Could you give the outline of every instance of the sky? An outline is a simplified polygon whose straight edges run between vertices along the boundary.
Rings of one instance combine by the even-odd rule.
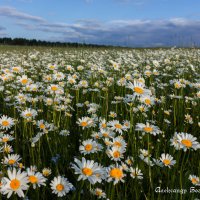
[[[126,46],[137,47],[176,46],[187,46],[200,45],[200,0],[111,0],[0,0],[0,37],[21,37],[31,39],[37,39],[50,41],[73,42]]]

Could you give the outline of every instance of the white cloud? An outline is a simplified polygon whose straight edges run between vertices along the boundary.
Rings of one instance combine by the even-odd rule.
[[[36,22],[43,22],[46,21],[42,18],[38,16],[31,15],[23,12],[21,12],[12,7],[2,6],[4,7],[0,7],[0,15],[3,16],[16,19],[26,20]]]
[[[190,20],[182,18],[174,18],[166,20],[143,20],[139,19],[129,20],[120,20],[104,21],[104,22],[93,19],[83,19],[71,22],[51,22],[44,19],[40,17],[27,14],[19,11],[14,8],[6,7],[0,7],[0,15],[8,18],[12,18],[12,22],[16,24],[16,26],[21,27],[23,31],[29,33],[30,31],[36,35],[38,35],[42,32],[45,33],[47,39],[50,38],[50,39],[54,38],[61,41],[68,41],[77,42],[84,41],[88,43],[107,44],[123,45],[134,46],[154,46],[163,44],[164,46],[168,46],[181,45],[190,46],[195,43],[200,45],[200,40],[199,36],[200,28],[200,20]]]

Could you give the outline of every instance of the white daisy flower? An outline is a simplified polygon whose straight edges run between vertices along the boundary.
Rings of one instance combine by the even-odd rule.
[[[14,124],[14,120],[11,118],[4,115],[0,118],[0,129],[4,129],[7,130],[11,128]]]
[[[199,177],[198,177],[194,175],[190,175],[189,178],[189,179],[192,183],[193,185],[200,186],[200,181]]]
[[[180,148],[184,150],[185,151],[187,151],[189,149],[193,149],[195,150],[200,149],[200,145],[199,142],[195,141],[197,140],[197,138],[192,136],[191,134],[185,133],[182,132],[182,133],[177,134],[177,138],[180,145]]]
[[[84,80],[81,80],[78,85],[79,88],[87,88],[89,86],[88,81]]]
[[[178,133],[176,132],[175,131],[173,138],[170,139],[171,144],[170,145],[170,146],[174,146],[176,150],[180,150],[181,148],[181,146],[178,140],[178,136],[177,138]]]
[[[54,80],[55,80],[59,81],[64,80],[65,76],[62,72],[58,72],[54,74],[53,75]]]
[[[140,97],[140,101],[144,104],[149,107],[155,104],[155,98],[149,95],[145,95],[144,97],[144,95]]]
[[[169,167],[170,169],[172,165],[173,166],[176,162],[177,161],[172,159],[174,158],[170,155],[168,154],[163,154],[165,153],[161,154],[161,158],[160,159],[163,165]]]
[[[119,136],[112,139],[112,146],[116,147],[120,149],[126,149],[127,144],[123,138],[122,136]]]
[[[135,178],[138,179],[143,179],[143,174],[140,169],[137,168],[139,167],[133,168],[131,166],[130,171],[130,176],[135,179]]]
[[[130,127],[130,121],[126,120],[123,121],[123,126],[127,127],[128,130]]]
[[[19,82],[23,85],[27,85],[31,80],[26,76],[28,75],[23,75],[20,77],[18,77]]]
[[[10,141],[14,140],[14,137],[10,136],[12,135],[7,134],[3,134],[0,138],[0,142],[5,143],[9,142]]]
[[[40,121],[36,121],[38,122],[36,123],[39,129],[45,132],[47,129],[48,131],[48,129],[50,126],[48,123],[43,120],[38,120]]]
[[[107,171],[107,175],[108,179],[107,181],[109,182],[114,181],[114,185],[121,181],[122,182],[124,182],[123,178],[127,175],[125,173],[124,175],[123,168],[123,167],[117,164],[116,165],[112,165],[109,167],[108,167],[106,171]]]
[[[49,70],[55,70],[59,67],[55,64],[50,64],[47,66]]]
[[[2,163],[3,164],[11,166],[15,166],[19,164],[19,163],[17,162],[21,160],[20,155],[16,154],[8,154],[8,156],[3,158]]]
[[[52,190],[52,193],[56,194],[59,198],[60,197],[66,196],[67,192],[68,194],[69,192],[73,187],[73,185],[69,182],[67,178],[59,176],[57,177],[53,177],[55,178],[51,181],[50,185]]]
[[[35,172],[37,171],[30,169],[32,168],[28,168],[27,170],[28,178],[29,182],[33,185],[33,189],[36,189],[36,186],[40,187],[41,185],[45,186],[46,185],[45,182],[47,179],[45,178],[44,177],[40,172]]]
[[[159,128],[159,127],[152,125],[147,122],[146,124],[141,123],[137,123],[136,125],[136,129],[134,130],[139,131],[141,131],[143,134],[144,135],[147,133],[149,133],[155,136],[158,134],[162,133],[161,132]]]
[[[133,92],[134,96],[149,95],[151,94],[151,91],[145,88],[145,87],[144,83],[140,82],[141,81],[134,80],[134,83],[130,82],[127,84],[127,88],[131,89]]]
[[[35,109],[27,108],[26,110],[22,111],[21,115],[23,118],[28,120],[33,119],[37,116],[37,111]]]
[[[107,193],[103,192],[103,190],[99,188],[95,188],[97,189],[91,190],[91,193],[97,197],[98,199],[105,198],[106,198],[106,194]]]
[[[124,157],[123,154],[124,152],[125,154],[125,149],[124,148],[112,147],[111,146],[111,150],[109,147],[106,151],[106,152],[109,158],[110,156],[111,160],[118,161],[119,161]]]
[[[134,162],[134,158],[132,156],[128,156],[126,160],[125,161],[127,164],[131,166],[131,164],[132,166]]]
[[[95,184],[97,182],[101,182],[102,177],[104,176],[105,172],[104,168],[102,167],[97,163],[96,163],[92,160],[86,160],[83,156],[82,161],[81,161],[75,158],[74,161],[77,164],[72,164],[72,168],[75,170],[75,174],[79,174],[78,181],[83,180],[88,180],[91,184]]]
[[[24,193],[23,190],[27,190],[29,186],[27,185],[28,181],[27,173],[23,172],[21,172],[21,170],[16,171],[16,170],[14,167],[13,170],[9,170],[7,171],[8,175],[8,179],[7,177],[3,177],[2,183],[4,184],[1,187],[1,191],[3,195],[7,195],[7,198],[10,198],[13,193],[18,195],[20,197],[24,197]]]
[[[110,126],[111,130],[115,131],[121,134],[124,132],[122,131],[127,131],[127,127],[122,124],[120,124],[118,120],[115,120],[108,122],[108,126]]]
[[[99,146],[100,147],[97,143],[97,142],[91,139],[89,139],[84,141],[83,141],[81,146],[79,147],[79,151],[85,155],[87,154],[94,153],[100,150]]]
[[[151,157],[151,155],[148,150],[142,149],[140,149],[140,153],[139,157],[142,159],[143,159],[147,157]]]
[[[50,168],[44,168],[42,171],[43,176],[48,177],[52,172]]]
[[[52,84],[49,86],[48,85],[47,91],[51,93],[52,94],[62,94],[63,93],[63,89],[60,85]]]
[[[74,78],[70,75],[67,77],[67,82],[70,84],[75,84],[76,83],[76,79]]]
[[[100,119],[99,127],[100,129],[104,129],[107,128],[107,123],[105,119]]]
[[[93,126],[93,120],[89,117],[83,117],[78,119],[77,124],[84,129],[89,127]]]
[[[0,152],[3,152],[9,154],[7,153],[12,153],[13,151],[13,150],[12,146],[9,145],[5,143],[5,144],[2,148],[1,146]]]
[[[114,132],[109,128],[103,128],[105,129],[101,129],[100,128],[99,137],[110,138],[114,137],[115,136],[115,132]]]

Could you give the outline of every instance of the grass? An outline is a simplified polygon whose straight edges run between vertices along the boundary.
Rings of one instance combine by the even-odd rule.
[[[29,188],[24,191],[25,196],[31,199],[94,199],[98,198],[91,191],[96,188],[101,188],[110,200],[141,199],[156,200],[171,199],[175,200],[194,199],[199,197],[199,192],[190,192],[191,186],[199,190],[199,180],[192,183],[189,179],[190,175],[200,176],[199,146],[193,151],[194,143],[183,152],[184,145],[180,143],[180,149],[176,149],[172,144],[171,140],[175,133],[189,133],[199,141],[199,86],[200,62],[199,57],[200,53],[199,49],[126,49],[114,48],[102,49],[76,48],[14,47],[9,46],[0,48],[0,79],[0,115],[5,115],[13,119],[15,123],[7,130],[1,124],[1,139],[8,133],[14,140],[0,143],[3,149],[7,143],[13,147],[13,153],[2,150],[1,156],[2,162],[11,154],[17,154],[22,158],[13,165],[4,162],[1,166],[2,177],[8,177],[8,170],[15,168],[19,169],[19,163],[23,163],[22,171],[26,171],[31,166],[35,165],[40,173],[46,166],[51,170],[51,174],[47,176],[46,185],[33,189],[32,184],[28,183]],[[88,179],[78,181],[78,176],[72,166],[75,162],[74,158],[81,160],[84,156],[85,160],[93,160],[104,167],[110,167],[117,163],[124,168],[124,182],[119,181],[115,186],[113,181],[108,182],[108,176],[100,183],[92,184]],[[53,193],[50,184],[54,177],[59,175],[66,177],[74,187],[70,192],[60,197]],[[117,161],[111,159],[114,157],[106,152],[113,147],[112,141],[119,136],[128,144],[124,148],[123,157]],[[83,141],[91,139],[102,146],[102,150],[84,155],[79,149]],[[151,95],[140,95],[131,100],[127,95],[135,95],[134,91],[128,87],[129,82],[134,84],[134,80],[138,82],[144,81],[145,88]],[[161,131],[156,135],[137,130],[138,123],[146,124],[147,121]],[[157,163],[155,159],[160,159],[162,153],[171,155],[177,163],[170,167]],[[124,120],[130,121],[130,127],[122,128],[121,134],[108,124],[117,119],[122,126]],[[114,133],[110,138],[100,133],[101,119],[105,119],[110,132]],[[28,108],[34,109],[38,114],[34,117],[22,116],[22,112]],[[89,117],[93,126],[88,125],[84,126],[76,122],[83,117]],[[132,179],[130,170],[137,167],[142,171],[141,180],[136,173]],[[141,158],[143,148],[152,156],[145,161]],[[151,104],[145,104],[141,97],[151,97]],[[20,80],[23,75],[27,75],[28,81],[25,85]],[[164,189],[168,188],[168,192],[155,192],[158,187]],[[59,80],[54,76],[62,71],[63,79]],[[46,128],[41,129],[38,124],[41,119]],[[70,83],[68,77],[75,76],[75,83]],[[14,72],[12,67],[21,67],[19,72]],[[37,84],[37,90],[31,89],[31,84]],[[70,134],[61,135],[62,130],[67,130]],[[17,194],[12,194],[11,199],[18,199]],[[56,85],[59,90],[52,90],[52,84]],[[87,81],[88,87],[81,83],[83,79]],[[127,162],[129,156],[133,161],[132,165]],[[114,112],[117,116],[113,117],[110,112]],[[125,84],[120,87],[119,80]],[[54,70],[50,70],[50,66],[55,66]],[[153,165],[147,164],[151,161]],[[110,141],[110,146],[106,143]],[[106,175],[110,176],[109,171]]]

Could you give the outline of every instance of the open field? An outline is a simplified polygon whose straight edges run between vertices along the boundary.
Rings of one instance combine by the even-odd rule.
[[[0,153],[1,165],[0,186],[1,198],[40,200],[57,199],[82,200],[97,199],[124,200],[139,199],[152,200],[175,200],[196,199],[200,198],[200,136],[200,49],[150,49],[90,48],[0,47]]]

